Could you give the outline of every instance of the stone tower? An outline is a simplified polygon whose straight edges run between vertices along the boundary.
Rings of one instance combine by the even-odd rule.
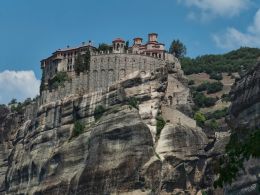
[[[144,39],[137,37],[133,39],[134,41],[134,45],[141,45],[142,44],[142,40]]]
[[[150,33],[148,36],[148,41],[151,42],[157,42],[157,40],[158,34],[156,33]]]
[[[124,53],[125,51],[125,41],[123,39],[119,38],[118,38],[114,40],[113,43],[113,53]]]

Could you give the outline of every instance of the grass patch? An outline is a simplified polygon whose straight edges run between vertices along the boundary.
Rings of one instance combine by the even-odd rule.
[[[139,104],[136,98],[134,97],[130,97],[128,101],[128,104],[130,109],[135,108],[138,110],[139,110]]]
[[[161,131],[164,127],[166,123],[162,116],[157,116],[156,119],[156,135],[159,136],[160,136]]]

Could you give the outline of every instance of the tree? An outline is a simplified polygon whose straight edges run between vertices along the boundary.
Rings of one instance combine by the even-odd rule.
[[[17,104],[17,99],[13,98],[8,104],[9,105]]]
[[[244,162],[250,159],[251,158],[260,158],[260,129],[253,129],[249,130],[232,130],[229,142],[226,146],[225,149],[226,154],[221,157],[217,163],[215,168],[215,172],[219,175],[217,179],[214,183],[214,187],[223,187],[224,184],[231,184],[233,180],[237,177],[239,171],[244,169]]]
[[[102,52],[111,51],[112,48],[108,45],[104,43],[100,43],[102,44],[99,44],[98,51],[104,51]]]
[[[129,41],[126,41],[125,48],[125,50],[128,50],[129,46]]]
[[[83,62],[85,70],[89,71],[90,69],[91,54],[89,48],[84,55],[83,53]]]
[[[74,69],[77,74],[79,74],[81,72],[88,71],[90,70],[90,66],[91,54],[89,50],[87,50],[86,53],[82,54],[78,54],[77,58],[76,56],[75,62]]]
[[[182,68],[185,74],[190,74],[203,72],[210,73],[212,78],[215,79],[213,74],[217,73],[219,74],[217,80],[222,80],[221,77],[220,73],[227,72],[227,73],[240,72],[243,70],[249,70],[257,63],[257,59],[260,55],[260,49],[258,48],[252,48],[244,47],[237,50],[232,51],[228,53],[219,55],[207,55],[199,56],[195,58],[190,58],[186,57],[182,58],[181,59]]]
[[[181,41],[177,39],[178,40],[173,40],[170,47],[169,52],[174,55],[176,56],[174,57],[180,58],[184,57],[186,54],[186,47]]]
[[[77,74],[79,74],[79,73],[84,71],[83,60],[81,55],[79,53],[75,59],[75,62],[74,69]]]
[[[201,126],[204,126],[204,124],[206,120],[206,118],[204,114],[200,112],[196,112],[194,116],[195,121],[196,119],[197,125]]]
[[[217,100],[216,98],[211,97],[207,97],[202,93],[194,92],[193,95],[193,100],[196,106],[200,108],[202,108],[214,106]]]

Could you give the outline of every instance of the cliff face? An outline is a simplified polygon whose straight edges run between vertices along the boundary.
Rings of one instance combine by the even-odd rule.
[[[255,130],[260,128],[260,63],[259,63],[233,86],[231,92],[232,104],[229,111],[229,115],[228,122],[234,132],[236,132],[241,139],[243,139],[245,135],[249,135]],[[239,172],[238,177],[235,182],[233,182],[231,186],[226,186],[226,192],[234,194],[259,194],[258,186],[260,182],[259,173],[260,175],[260,160],[251,158],[246,162],[244,164],[245,170]]]
[[[191,103],[188,89],[185,84],[185,80],[180,69],[176,69],[173,65],[163,68],[158,68],[153,74],[149,73],[143,74],[137,71],[105,90],[94,93],[84,94],[73,94],[64,98],[43,104],[39,107],[35,104],[30,106],[23,116],[11,114],[5,111],[0,121],[1,133],[2,138],[0,148],[0,161],[1,167],[0,171],[1,193],[10,194],[116,194],[166,194],[183,193],[195,194],[202,190],[210,192],[214,178],[211,159],[222,152],[218,150],[212,150],[207,137],[203,131],[197,127],[195,121],[185,114],[190,108]],[[157,115],[162,116],[167,123],[160,133],[156,128],[158,120]],[[77,136],[74,131],[75,121],[85,125],[84,131]],[[100,119],[95,118],[95,108],[102,104],[105,110]],[[138,110],[130,101],[132,97],[139,102]],[[185,107],[185,113],[180,107]]]
[[[258,63],[255,67],[254,69],[249,72],[240,80],[233,86],[231,93],[232,101],[232,105],[230,109],[230,119],[229,121],[231,126],[235,129],[243,129],[241,128],[250,129],[259,128],[260,126],[260,63]]]

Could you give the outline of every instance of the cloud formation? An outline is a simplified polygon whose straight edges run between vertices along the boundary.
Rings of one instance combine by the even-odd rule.
[[[211,19],[218,16],[225,17],[232,17],[238,15],[244,10],[248,8],[251,4],[251,0],[178,0],[179,3],[182,3],[191,8],[195,8],[199,9],[200,13],[193,11],[188,14],[188,18],[193,19],[199,19],[204,21],[207,20]]]
[[[12,71],[6,70],[2,72],[0,72],[0,104],[5,103],[9,103],[12,98],[16,98],[18,101],[22,101],[29,97],[34,98],[39,92],[40,80],[37,80],[37,79],[33,71]]]
[[[228,27],[224,33],[215,34],[213,35],[213,39],[216,44],[219,48],[228,49],[235,49],[242,46],[255,47],[260,47],[260,8],[255,15],[254,20],[251,25],[249,25],[245,32],[242,32],[233,27]]]

